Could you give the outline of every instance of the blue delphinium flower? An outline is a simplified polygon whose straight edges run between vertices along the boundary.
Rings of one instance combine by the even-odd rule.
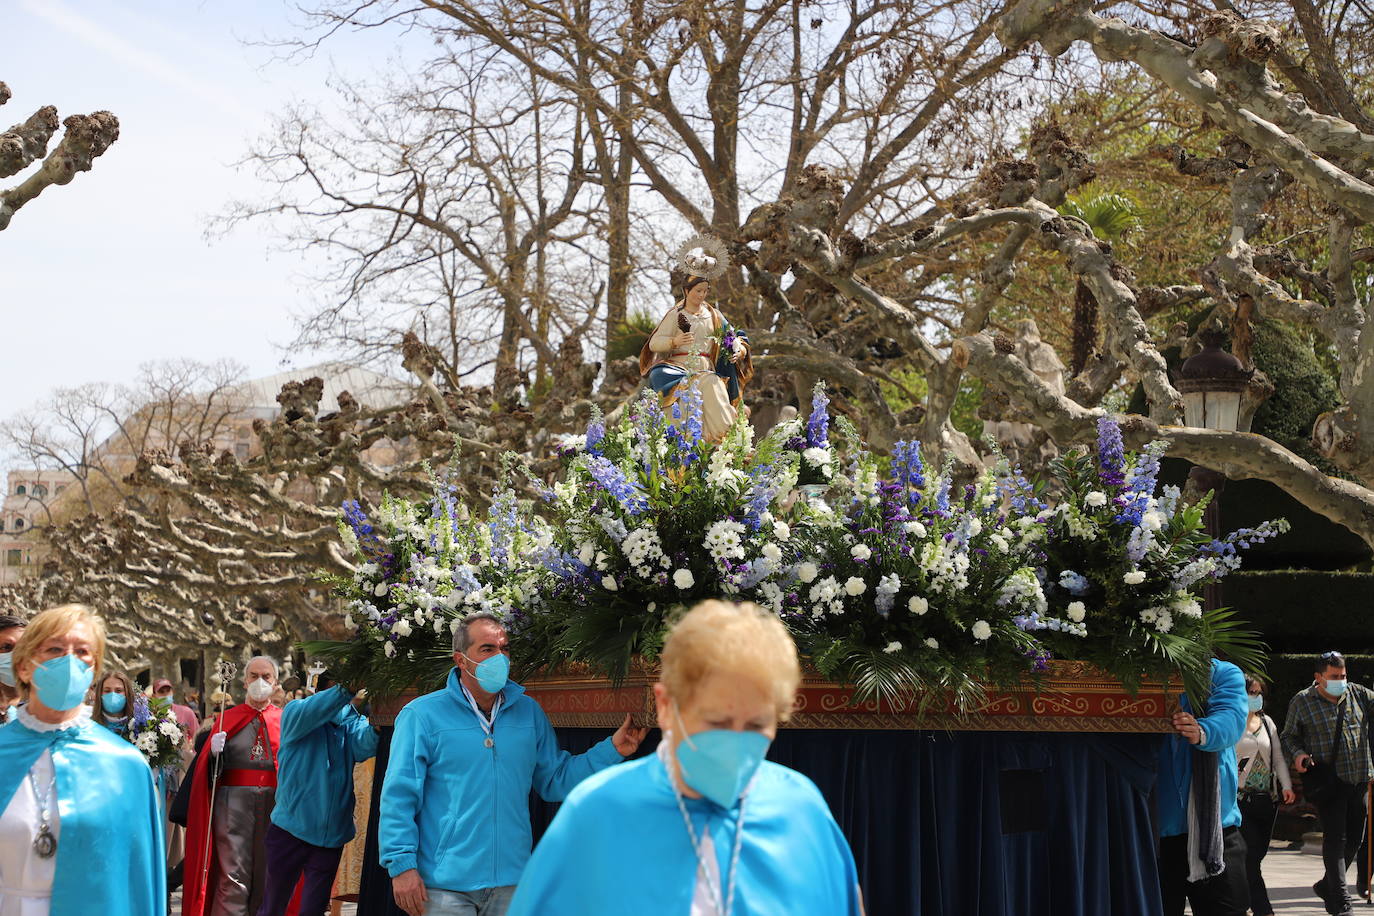
[[[894,445],[891,460],[891,474],[893,481],[903,487],[910,489],[909,498],[913,502],[920,498],[917,492],[925,486],[924,466],[920,454],[920,441],[899,441]]]
[[[600,408],[594,408],[592,417],[586,429],[585,438],[585,450],[592,455],[602,455],[601,444],[606,434],[606,428]]]
[[[647,510],[647,504],[642,488],[627,478],[620,468],[603,456],[593,456],[587,462],[587,468],[594,481],[604,489],[631,515],[637,515]]]
[[[828,405],[830,401],[826,395],[823,383],[817,382],[813,392],[813,410],[808,420],[806,441],[808,447],[828,448]]]
[[[1123,470],[1125,458],[1123,442],[1119,425],[1111,416],[1104,416],[1097,420],[1099,477],[1108,490],[1113,493],[1118,492],[1125,482]]]
[[[743,520],[752,530],[757,531],[761,528],[763,514],[768,511],[770,505],[777,492],[777,483],[773,474],[773,465],[769,464],[752,469],[748,473],[751,482],[747,495],[746,511]]]
[[[509,489],[495,493],[488,511],[489,518],[488,525],[492,544],[490,554],[492,561],[502,565],[510,559],[509,550],[513,544],[515,535],[519,528],[516,500],[514,492]]]
[[[1081,596],[1087,593],[1090,587],[1090,581],[1074,570],[1065,570],[1060,573],[1059,584],[1073,596]]]

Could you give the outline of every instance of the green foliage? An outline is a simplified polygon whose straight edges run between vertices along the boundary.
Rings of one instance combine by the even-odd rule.
[[[927,381],[919,369],[911,367],[897,367],[888,371],[893,380],[879,379],[879,388],[891,411],[898,414],[914,406],[922,406],[929,392]],[[983,399],[984,386],[981,378],[965,375],[962,379],[951,414],[951,421],[956,428],[976,441],[983,436],[983,422],[977,414]]]
[[[1142,223],[1137,203],[1125,194],[1116,192],[1107,192],[1091,195],[1075,195],[1058,208],[1060,213],[1080,219],[1090,227],[1096,237],[1100,239],[1115,240],[1123,237],[1129,232],[1140,227]]]
[[[614,328],[608,338],[607,360],[610,362],[629,357],[637,357],[646,341],[656,328],[658,321],[649,312],[641,310],[630,311],[626,319]]]
[[[1341,401],[1337,380],[1317,356],[1308,334],[1289,325],[1266,321],[1255,326],[1254,362],[1257,368],[1265,372],[1275,387],[1274,394],[1257,409],[1251,430],[1270,438],[1331,474],[1337,473],[1337,469],[1318,454],[1311,444],[1310,438],[1314,423],[1320,414],[1335,409]]]

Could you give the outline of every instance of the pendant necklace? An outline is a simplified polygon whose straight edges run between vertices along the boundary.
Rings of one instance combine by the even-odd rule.
[[[466,687],[460,684],[462,691],[478,720],[479,724],[486,736],[483,742],[484,748],[491,749],[495,746],[493,734],[496,715],[502,704],[504,696],[501,692],[497,694],[489,720],[481,710]]]
[[[740,800],[726,888],[722,888],[708,866],[708,856],[704,848],[706,833],[709,828],[709,817],[700,841],[695,831],[683,797],[669,768],[665,742],[659,742],[659,758],[663,762],[694,853],[697,859],[699,870],[705,880],[711,903],[719,916],[729,916],[733,907],[743,836],[743,823],[748,795],[748,788]]]
[[[267,753],[263,741],[263,736],[264,730],[260,724],[255,723],[255,742],[251,750],[250,759],[253,761],[261,761],[267,759]]]
[[[31,766],[29,773],[29,781],[39,813],[39,831],[32,844],[35,853],[42,859],[50,859],[55,855],[58,841],[51,831],[49,804],[56,783],[55,761],[54,770],[45,793],[40,796],[38,786],[39,779]]]

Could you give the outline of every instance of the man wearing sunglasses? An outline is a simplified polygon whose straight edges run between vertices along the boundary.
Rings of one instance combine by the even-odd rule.
[[[1304,795],[1316,804],[1323,835],[1323,859],[1326,875],[1312,887],[1333,916],[1351,916],[1353,903],[1347,884],[1346,872],[1360,845],[1364,824],[1364,789],[1374,773],[1369,744],[1369,709],[1374,690],[1348,682],[1346,660],[1340,652],[1324,653],[1315,660],[1313,685],[1296,694],[1291,702],[1281,739],[1285,751],[1303,777]]]

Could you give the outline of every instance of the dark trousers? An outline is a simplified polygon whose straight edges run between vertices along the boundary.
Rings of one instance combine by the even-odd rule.
[[[1165,837],[1160,840],[1159,867],[1164,916],[1183,916],[1185,902],[1191,905],[1193,916],[1245,916],[1247,899],[1245,864],[1246,853],[1244,840],[1239,827],[1228,827],[1223,830],[1223,860],[1225,868],[1221,874],[1196,882],[1188,882],[1187,835]]]
[[[1336,779],[1333,785],[1323,788],[1314,799],[1323,833],[1323,858],[1325,873],[1322,883],[1327,901],[1333,905],[1349,901],[1347,881],[1347,868],[1354,860],[1362,840],[1365,814],[1363,785],[1351,785]]]
[[[343,851],[342,847],[333,848],[310,845],[274,824],[268,828],[265,840],[267,863],[266,891],[256,916],[284,916],[296,887],[304,875],[299,916],[321,916],[328,910],[332,887]]]
[[[1238,804],[1242,817],[1241,831],[1246,847],[1246,871],[1249,893],[1249,906],[1255,916],[1270,916],[1274,912],[1262,874],[1261,863],[1267,852],[1277,814],[1277,806],[1272,796],[1266,793],[1257,793],[1242,797]]]

